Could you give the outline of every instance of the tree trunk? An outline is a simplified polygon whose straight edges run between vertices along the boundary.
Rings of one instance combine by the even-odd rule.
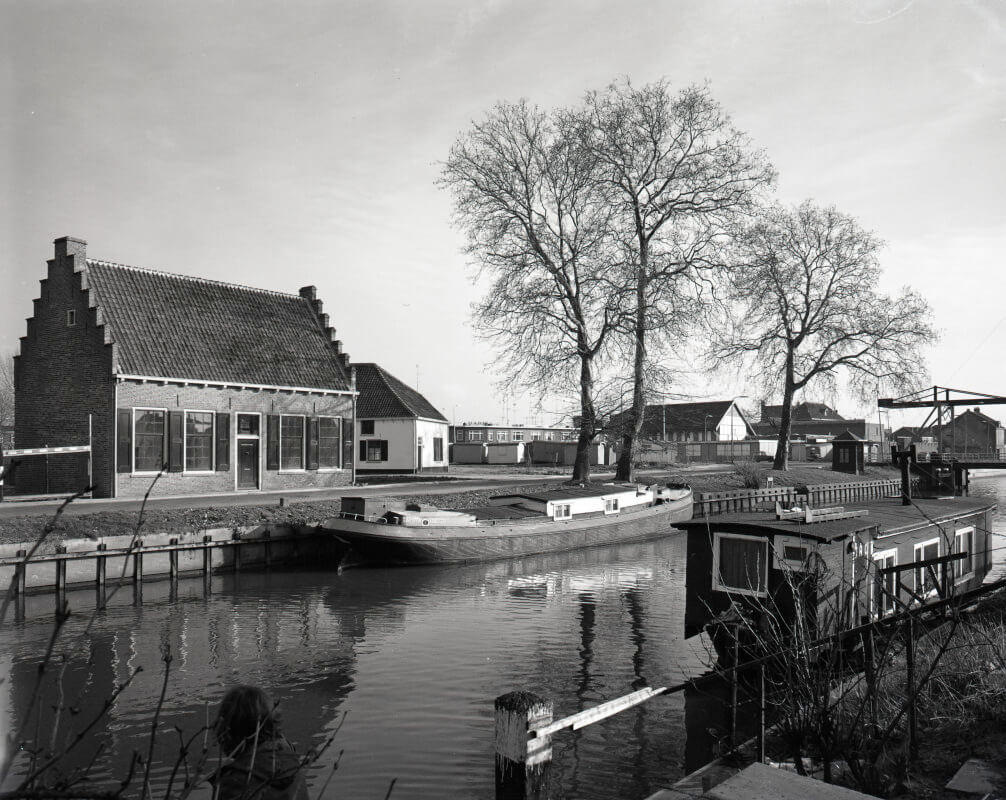
[[[641,269],[637,281],[636,297],[637,303],[634,336],[634,347],[633,399],[628,422],[622,436],[622,447],[619,455],[615,479],[619,481],[631,481],[635,447],[645,419],[645,396],[644,371],[646,352],[645,336],[646,326],[645,293],[646,289],[645,270]]]
[[[574,482],[589,482],[590,475],[589,447],[596,433],[596,414],[593,397],[592,356],[581,354],[580,395],[581,419],[580,430],[577,443],[577,449],[572,478]]]
[[[795,392],[792,355],[788,355],[787,359],[784,396],[781,411],[780,427],[776,453],[772,469],[786,471],[788,467],[792,417],[792,403]]]

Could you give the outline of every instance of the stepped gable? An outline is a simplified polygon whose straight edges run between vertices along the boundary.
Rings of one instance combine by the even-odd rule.
[[[446,422],[446,417],[437,410],[422,394],[410,387],[375,363],[360,363],[354,365],[359,396],[357,404],[357,418],[382,418],[415,417]]]
[[[106,328],[106,337],[116,345],[117,374],[184,380],[349,391],[349,380],[319,304],[312,292],[293,295],[89,259],[86,263],[87,284]]]

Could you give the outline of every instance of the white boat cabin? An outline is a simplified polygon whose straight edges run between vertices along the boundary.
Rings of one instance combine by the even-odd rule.
[[[654,489],[638,485],[607,484],[597,487],[574,487],[542,492],[501,495],[490,498],[491,506],[515,506],[540,513],[549,518],[557,520],[588,516],[615,515],[628,508],[653,505],[655,498]]]

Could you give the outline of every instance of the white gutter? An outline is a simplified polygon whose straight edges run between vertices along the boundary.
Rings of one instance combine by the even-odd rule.
[[[282,391],[313,394],[358,396],[358,392],[354,390],[339,390],[304,387],[269,385],[206,380],[188,379],[172,377],[135,375],[129,374],[115,374],[116,382],[132,381],[168,384],[179,384],[184,386],[232,388],[260,391]]]

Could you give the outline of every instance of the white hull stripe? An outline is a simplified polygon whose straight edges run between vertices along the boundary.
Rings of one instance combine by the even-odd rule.
[[[90,452],[91,448],[87,445],[79,446],[48,447],[36,448],[31,448],[4,450],[0,450],[0,454],[4,457],[9,457],[35,455],[43,455],[63,453],[73,453]]]

